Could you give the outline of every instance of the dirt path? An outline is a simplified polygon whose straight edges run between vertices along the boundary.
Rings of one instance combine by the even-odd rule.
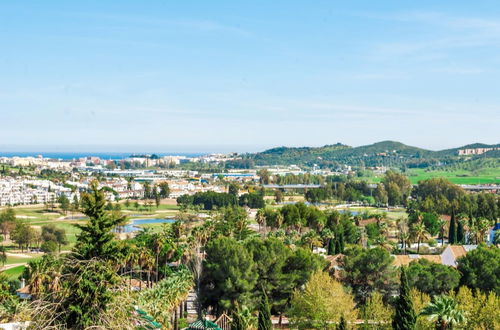
[[[25,258],[30,259],[28,258],[32,258],[32,256],[26,254],[20,253],[14,253],[6,252],[6,255],[12,257]]]

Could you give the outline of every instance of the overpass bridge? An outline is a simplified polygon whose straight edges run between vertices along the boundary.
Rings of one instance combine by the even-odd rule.
[[[283,185],[273,184],[267,184],[263,185],[264,188],[277,189],[305,189],[318,188],[322,186],[318,184],[287,184]]]
[[[458,185],[462,188],[466,190],[477,191],[500,191],[500,185]]]

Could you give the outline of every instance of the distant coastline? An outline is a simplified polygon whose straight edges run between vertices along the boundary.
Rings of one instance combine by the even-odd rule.
[[[36,152],[12,152],[0,152],[0,157],[36,157],[41,155],[45,158],[58,159],[68,160],[75,159],[92,156],[102,158],[100,159],[118,160],[127,158],[134,154],[137,154],[137,152],[42,152],[44,151]],[[172,152],[170,153],[155,153],[156,155],[161,156],[175,156],[198,157],[209,153],[192,153]]]

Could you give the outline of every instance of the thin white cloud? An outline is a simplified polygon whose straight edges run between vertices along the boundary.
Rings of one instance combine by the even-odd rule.
[[[239,26],[227,23],[224,23],[208,19],[186,19],[178,18],[174,19],[153,17],[149,16],[148,17],[136,15],[110,14],[101,14],[80,12],[76,13],[71,12],[69,13],[60,13],[64,15],[103,22],[107,25],[122,24],[128,29],[133,26],[135,30],[139,26],[146,28],[152,28],[156,29],[161,28],[174,28],[206,33],[226,33],[236,35],[249,37],[254,35],[253,33]]]
[[[378,42],[373,45],[372,53],[367,56],[377,60],[392,59],[396,57],[402,57],[423,62],[442,59],[450,56],[450,52],[457,51],[461,49],[476,49],[480,47],[492,47],[497,48],[500,44],[500,20],[471,17],[455,16],[437,12],[415,11],[411,12],[401,12],[385,14],[373,13],[364,13],[359,16],[379,20],[383,20],[400,24],[415,24],[420,27],[421,32],[400,40]],[[458,71],[467,71],[467,68],[457,68]]]

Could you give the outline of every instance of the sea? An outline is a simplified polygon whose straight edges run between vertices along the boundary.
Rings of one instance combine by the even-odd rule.
[[[41,151],[39,152],[0,152],[0,157],[37,157],[41,155],[45,158],[56,159],[69,160],[92,156],[102,158],[100,159],[115,160],[119,160],[127,158],[132,155],[143,154],[143,153],[121,152],[45,152]],[[180,153],[153,153],[160,156],[185,156],[190,158],[202,156],[208,153]],[[151,153],[144,153],[145,154],[153,154]]]

